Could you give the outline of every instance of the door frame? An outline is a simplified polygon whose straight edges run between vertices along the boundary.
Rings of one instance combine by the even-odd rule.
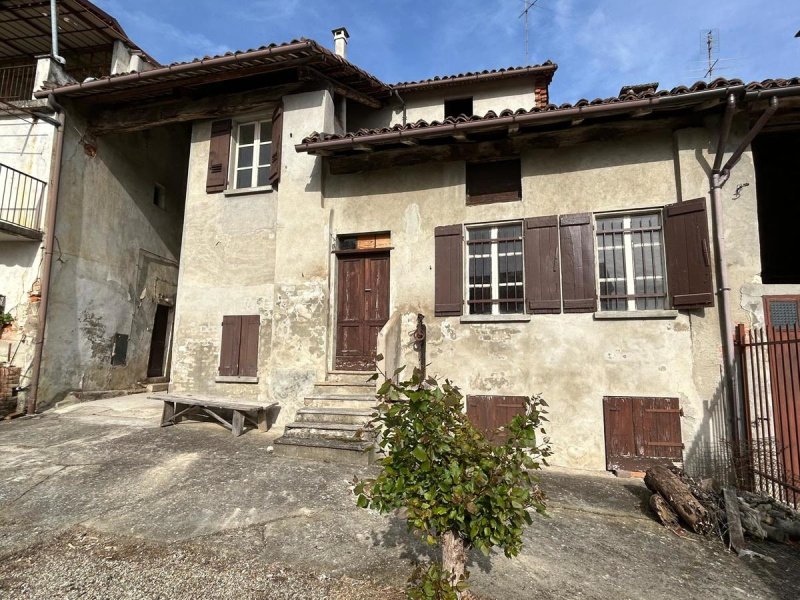
[[[389,288],[388,315],[387,320],[391,317],[393,302],[392,269],[391,251],[393,247],[346,250],[335,250],[331,251],[330,284],[330,314],[329,357],[327,363],[327,372],[337,372],[336,365],[339,295],[339,256],[345,257],[377,255],[385,255],[389,261]]]

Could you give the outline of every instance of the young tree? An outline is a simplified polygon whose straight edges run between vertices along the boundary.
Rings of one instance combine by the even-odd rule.
[[[463,395],[447,380],[442,386],[433,378],[423,379],[416,368],[410,380],[397,383],[388,378],[377,393],[380,403],[374,422],[379,431],[380,447],[388,454],[379,461],[383,469],[375,479],[356,480],[354,489],[359,507],[376,509],[383,514],[403,508],[410,529],[419,531],[429,544],[442,546],[442,569],[430,568],[427,575],[417,578],[417,585],[435,589],[444,572],[454,595],[467,588],[465,566],[468,550],[473,547],[487,554],[497,545],[509,557],[517,556],[521,548],[523,527],[531,522],[529,509],[544,513],[545,497],[531,471],[539,469],[551,452],[543,427],[545,402],[538,396],[526,398],[524,414],[517,415],[502,433],[508,435],[504,443],[494,444],[473,427],[463,411]],[[448,598],[453,596],[431,594],[411,597]]]

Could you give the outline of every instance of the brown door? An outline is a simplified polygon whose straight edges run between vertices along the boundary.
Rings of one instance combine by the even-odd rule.
[[[508,437],[508,431],[498,431],[499,427],[506,427],[516,415],[525,413],[525,396],[517,396],[470,395],[467,398],[467,415],[474,427],[483,433],[489,441],[499,444],[505,442]]]
[[[171,307],[163,305],[157,305],[152,334],[150,352],[147,373],[147,377],[160,377],[164,376],[165,359],[169,327]]]
[[[769,343],[769,352],[770,378],[774,424],[775,446],[784,480],[794,485],[800,484],[800,452],[798,448],[800,441],[800,296],[771,296],[764,299],[767,325],[767,339]],[[796,500],[796,495],[791,493],[790,500]]]
[[[377,336],[389,317],[389,252],[368,254],[338,255],[337,313],[335,368],[341,370],[373,371],[375,367]]]
[[[608,470],[627,470],[642,471],[655,464],[663,463],[682,462],[682,450],[680,418],[681,414],[678,398],[628,397],[604,397],[604,419],[607,466]]]

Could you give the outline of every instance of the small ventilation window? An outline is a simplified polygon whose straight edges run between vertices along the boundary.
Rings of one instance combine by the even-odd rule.
[[[462,98],[447,100],[444,103],[444,108],[445,118],[450,117],[456,117],[463,115],[469,117],[473,115],[473,99],[471,96],[466,98]]]
[[[127,362],[127,353],[129,336],[125,334],[117,333],[113,336],[112,342],[113,346],[111,361],[112,366],[125,366]]]

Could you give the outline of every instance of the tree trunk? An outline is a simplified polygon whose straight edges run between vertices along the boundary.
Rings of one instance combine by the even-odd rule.
[[[679,523],[678,517],[660,493],[656,493],[651,495],[649,502],[649,506],[661,523],[666,527],[677,533],[682,529]]]
[[[451,581],[454,585],[464,576],[466,561],[466,547],[463,540],[457,532],[453,531],[447,531],[442,536],[442,559],[443,571],[453,573],[453,578]],[[460,593],[458,597],[462,597]]]
[[[693,495],[686,484],[681,481],[677,476],[664,466],[659,465],[647,469],[644,481],[648,488],[653,492],[660,493],[670,506],[681,519],[688,526],[695,532],[701,534],[709,533],[712,528],[711,520],[707,511],[704,507]]]

